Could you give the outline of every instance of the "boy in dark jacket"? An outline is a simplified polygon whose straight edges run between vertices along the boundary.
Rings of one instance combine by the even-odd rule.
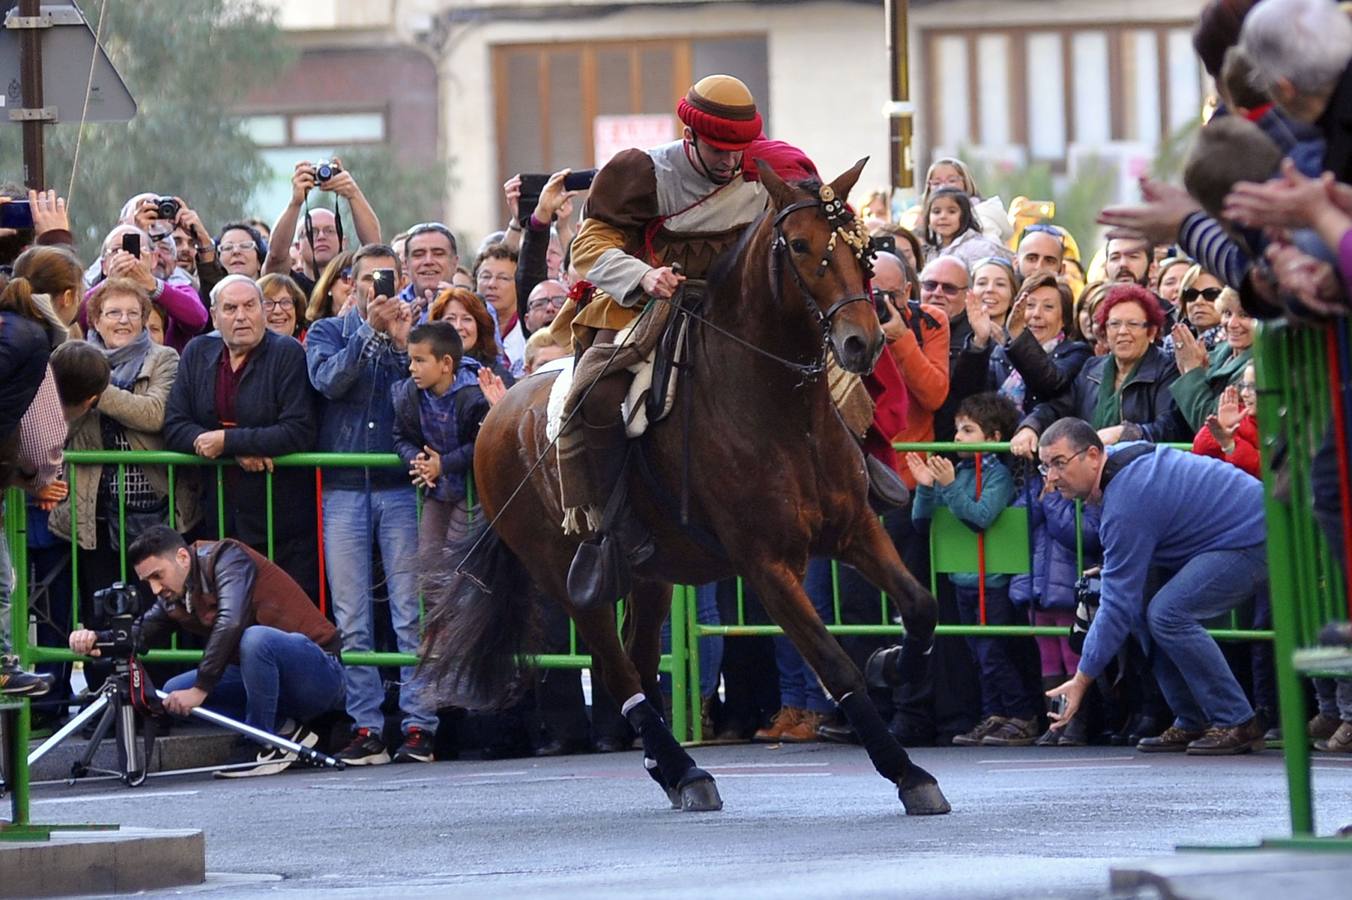
[[[1014,500],[1015,488],[1009,469],[992,454],[963,453],[957,466],[938,456],[925,460],[919,454],[909,453],[906,460],[917,482],[911,517],[918,523],[932,519],[936,507],[946,507],[972,531],[985,532]],[[1000,638],[968,638],[981,670],[982,720],[974,729],[953,739],[955,745],[1017,746],[1032,744],[1036,739],[1039,701],[1028,688],[1008,652],[1008,642]],[[995,393],[982,393],[964,399],[955,416],[956,442],[963,443],[1001,442],[1008,437],[1018,420],[1018,410],[1009,399]],[[986,625],[1026,624],[1026,617],[1013,606],[1009,592],[1009,576],[986,574],[984,578]],[[965,625],[979,624],[983,574],[977,573],[954,573],[949,576],[955,590],[960,621]],[[977,456],[981,457],[980,479],[977,470]]]
[[[467,482],[472,468],[475,438],[490,405],[478,385],[478,365],[463,356],[463,344],[453,326],[447,321],[431,321],[418,326],[410,332],[408,349],[410,378],[397,383],[392,390],[394,409],[394,449],[408,467],[413,484],[426,489],[419,531],[419,554],[427,554],[443,546],[448,539],[466,534],[468,523]]]

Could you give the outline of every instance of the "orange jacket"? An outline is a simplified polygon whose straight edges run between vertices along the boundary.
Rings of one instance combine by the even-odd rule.
[[[918,342],[909,324],[898,339],[887,345],[900,371],[909,395],[909,404],[906,426],[893,437],[894,442],[926,442],[934,439],[934,414],[943,404],[949,392],[949,327],[947,313],[936,305],[922,304],[921,309],[937,322],[937,327],[929,327],[922,318],[920,325],[922,341]],[[899,471],[904,481],[914,490],[915,483],[903,459]]]

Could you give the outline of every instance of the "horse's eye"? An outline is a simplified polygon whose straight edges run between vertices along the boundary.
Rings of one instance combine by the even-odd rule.
[[[796,254],[804,255],[810,252],[810,245],[806,240],[799,238],[791,240],[790,245],[792,251]]]

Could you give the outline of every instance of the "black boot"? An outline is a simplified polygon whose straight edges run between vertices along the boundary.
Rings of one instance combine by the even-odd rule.
[[[595,483],[611,489],[597,534],[579,546],[569,570],[568,588],[571,601],[579,608],[587,608],[598,603],[613,602],[628,593],[632,578],[632,570],[648,560],[656,550],[651,536],[627,502],[627,474],[628,442],[623,423],[595,427],[583,422],[582,429]]]

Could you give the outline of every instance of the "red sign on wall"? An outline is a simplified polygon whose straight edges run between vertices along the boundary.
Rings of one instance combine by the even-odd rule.
[[[595,167],[600,168],[620,151],[632,148],[645,149],[670,142],[677,137],[677,120],[672,114],[647,114],[643,115],[601,115],[594,118],[594,141]]]

